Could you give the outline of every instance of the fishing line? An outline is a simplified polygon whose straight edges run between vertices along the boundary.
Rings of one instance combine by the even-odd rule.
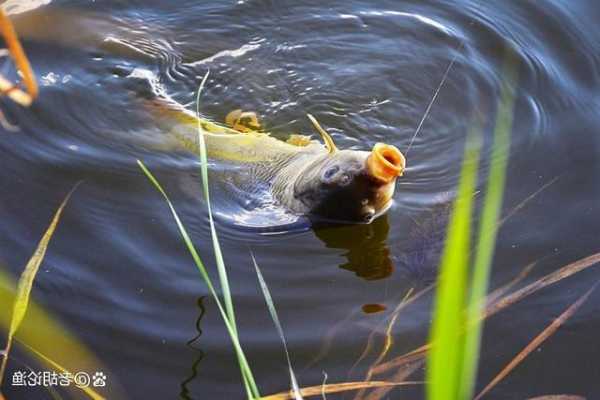
[[[458,48],[456,53],[446,69],[441,81],[438,86],[433,96],[426,109],[424,114],[413,135],[405,153],[407,156],[411,148],[415,139],[420,131],[422,127],[424,122],[429,114],[431,109],[437,98],[448,76],[450,71],[455,63],[457,59],[459,54],[463,47],[462,42],[459,48]]]

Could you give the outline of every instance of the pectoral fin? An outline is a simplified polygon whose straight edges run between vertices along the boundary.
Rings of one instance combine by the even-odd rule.
[[[311,140],[310,136],[303,135],[297,134],[291,134],[287,140],[286,139],[286,143],[290,144],[295,146],[302,147],[308,146],[311,142]]]
[[[307,114],[308,117],[317,131],[320,133],[323,139],[324,143],[328,150],[330,154],[335,152],[338,150],[333,140],[329,134],[323,129],[315,118],[311,114]]]
[[[254,112],[245,112],[240,109],[237,109],[230,112],[226,117],[226,124],[238,131],[244,133],[251,132],[260,131],[261,127],[257,114]]]

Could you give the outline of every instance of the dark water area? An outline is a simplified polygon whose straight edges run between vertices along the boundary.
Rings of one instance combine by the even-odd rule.
[[[235,107],[256,111],[274,136],[313,131],[305,113],[316,115],[341,148],[370,149],[377,141],[396,145],[408,157],[406,175],[399,179],[392,209],[372,224],[313,229],[268,203],[253,204],[264,193],[232,190],[225,177],[235,173],[229,165],[212,164],[213,201],[239,323],[240,337],[263,395],[289,389],[289,377],[281,342],[267,311],[249,253],[253,250],[274,298],[301,386],[320,385],[326,372],[329,383],[362,380],[383,345],[384,325],[409,289],[420,290],[435,280],[448,210],[458,178],[466,135],[476,111],[484,115],[482,174],[487,171],[506,46],[513,49],[520,64],[503,215],[514,213],[500,228],[490,288],[501,287],[534,261],[538,261],[526,283],[600,250],[600,136],[600,5],[593,0],[497,1],[177,1],[114,1],[11,1],[7,3],[41,85],[40,99],[28,110],[0,99],[1,110],[21,131],[1,133],[0,264],[17,278],[67,191],[82,180],[66,210],[35,283],[33,297],[58,317],[109,369],[108,398],[115,398],[110,381],[121,386],[127,399],[236,399],[245,396],[240,374],[225,326],[180,237],[165,202],[140,171],[135,159],[142,159],[164,185],[210,270],[215,272],[206,205],[203,200],[196,156],[157,149],[166,135],[141,101],[157,86],[192,110],[200,79],[210,70],[201,105],[203,115],[220,122]],[[574,317],[486,396],[491,399],[523,399],[546,394],[568,393],[600,399],[599,292],[595,292]],[[537,293],[488,320],[485,328],[478,387],[483,388],[527,343],[600,278],[597,266]],[[394,343],[386,360],[411,351],[427,341],[432,292],[405,308],[392,328]],[[450,62],[455,62],[410,151],[405,151]],[[393,389],[386,398],[424,399],[422,385]],[[7,398],[46,399],[50,394],[7,388]],[[376,349],[355,365],[374,330]],[[7,59],[1,59],[0,72],[12,76]],[[386,309],[376,313],[364,313],[370,304]],[[354,394],[332,395],[328,399],[353,398]],[[420,369],[410,379],[424,379]],[[524,199],[545,188],[520,207]]]

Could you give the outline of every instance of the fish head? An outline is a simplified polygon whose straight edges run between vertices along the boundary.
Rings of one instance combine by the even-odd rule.
[[[405,168],[405,159],[401,152],[394,146],[381,143],[376,143],[371,152],[352,150],[337,150],[315,160],[305,167],[294,183],[294,197],[303,204],[309,214],[320,219],[338,222],[357,223],[369,223],[388,210],[392,202],[397,177],[401,176]]]

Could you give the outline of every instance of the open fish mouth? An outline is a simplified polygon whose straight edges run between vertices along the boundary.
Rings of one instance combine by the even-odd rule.
[[[370,176],[384,183],[390,183],[398,177],[403,175],[406,165],[406,161],[404,156],[395,146],[382,143],[376,143],[373,148],[371,153],[367,159],[367,170]]]

